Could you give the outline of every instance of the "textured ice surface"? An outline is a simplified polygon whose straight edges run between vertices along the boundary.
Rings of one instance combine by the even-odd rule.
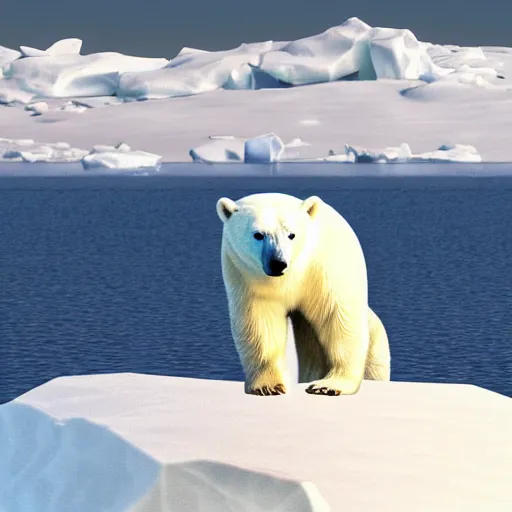
[[[3,69],[5,77],[14,80],[21,89],[45,97],[96,96],[104,96],[114,94],[118,87],[120,73],[132,71],[145,71],[160,68],[166,65],[168,61],[164,59],[145,58],[128,56],[112,52],[106,52],[87,55],[66,55],[29,57],[16,60]]]
[[[287,395],[263,398],[244,394],[242,383],[129,374],[58,378],[0,407],[0,510],[51,512],[131,511],[140,512],[225,512],[229,510],[257,512],[400,511],[430,512],[434,510],[509,512],[512,409],[512,399],[472,386],[440,384],[364,382],[358,395],[343,397],[321,397],[305,394],[303,385],[295,385]]]
[[[272,49],[272,41],[258,43],[244,44],[233,50],[213,52],[185,48],[164,68],[154,71],[124,73],[121,77],[118,89],[116,93],[119,97],[133,97],[141,99],[156,99],[194,95],[215,90],[227,84],[229,88],[255,89],[255,82],[250,65],[255,66],[259,64],[261,55]]]
[[[336,80],[362,70],[367,71],[367,75],[372,76],[371,66],[369,59],[367,37],[370,33],[371,27],[357,18],[351,18],[339,26],[333,27],[320,34],[295,41],[288,44],[279,51],[269,52],[263,56],[260,68],[267,73],[284,82],[295,85],[301,85]]]
[[[426,75],[430,76],[446,74],[452,71],[451,69],[439,68],[435,65],[426,50],[410,30],[401,30],[385,28],[374,28],[369,41],[371,62],[377,78],[386,79],[403,79],[416,80]]]
[[[0,79],[2,76],[1,68],[5,65],[17,59],[21,56],[21,52],[1,46],[0,47]]]

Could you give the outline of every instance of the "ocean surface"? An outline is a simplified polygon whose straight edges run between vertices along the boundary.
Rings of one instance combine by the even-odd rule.
[[[392,348],[392,380],[475,384],[512,397],[512,177],[481,178],[401,177],[372,178],[309,176],[104,177],[30,178],[1,177],[0,181],[0,404],[50,379],[62,375],[114,372],[137,372],[217,379],[242,379],[242,372],[231,338],[220,266],[221,223],[214,209],[219,196],[238,198],[250,193],[273,191],[304,197],[317,194],[343,214],[357,232],[366,255],[369,279],[370,304],[385,322]]]

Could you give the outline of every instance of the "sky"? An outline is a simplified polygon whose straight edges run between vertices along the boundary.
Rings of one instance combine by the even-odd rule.
[[[212,50],[233,48],[241,43],[268,40],[292,40],[318,33],[332,26],[340,24],[349,17],[356,16],[373,26],[379,26],[411,29],[420,40],[443,44],[512,46],[512,32],[509,27],[512,16],[512,0],[489,0],[485,2],[473,0],[319,0],[261,0],[255,3],[244,0],[88,0],[1,0],[0,31],[0,45],[13,48],[23,45],[45,49],[56,40],[68,37],[77,37],[84,40],[83,53],[102,51],[117,51],[134,55],[172,58],[184,46]]]

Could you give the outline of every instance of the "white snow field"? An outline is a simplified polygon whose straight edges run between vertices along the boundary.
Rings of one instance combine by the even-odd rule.
[[[0,137],[54,143],[65,140],[71,147],[89,149],[98,144],[116,146],[121,142],[162,157],[162,162],[191,162],[190,151],[196,152],[196,161],[240,161],[240,144],[216,142],[215,147],[204,148],[212,136],[232,135],[236,139],[248,140],[274,133],[283,141],[301,140],[308,144],[295,151],[285,148],[281,154],[265,152],[271,161],[301,160],[360,162],[360,158],[343,158],[345,145],[364,149],[365,155],[387,155],[389,148],[412,147],[411,161],[512,162],[512,146],[508,142],[512,116],[512,48],[443,46],[419,41],[409,29],[372,27],[355,17],[322,33],[294,41],[244,43],[232,50],[208,51],[185,47],[174,57],[142,58],[108,52],[82,55],[80,39],[65,39],[43,50],[22,46],[19,51],[0,47]],[[440,147],[451,147],[450,152],[437,153]],[[397,161],[386,157],[374,161]]]
[[[305,394],[303,385],[294,386],[289,394],[275,397],[245,396],[242,383],[132,374],[59,377],[0,407],[0,510],[31,512],[95,512],[192,512],[337,512],[341,511],[378,512],[509,512],[512,508],[510,473],[512,461],[512,399],[470,385],[365,382],[357,395],[342,397],[323,397]]]

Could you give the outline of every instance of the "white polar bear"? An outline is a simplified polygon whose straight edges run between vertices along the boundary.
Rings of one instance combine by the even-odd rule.
[[[363,379],[390,380],[390,355],[387,334],[379,318],[368,306],[367,279],[365,259],[357,237],[344,218],[318,197],[313,196],[303,201],[290,195],[267,193],[247,196],[235,202],[227,197],[217,201],[217,213],[224,223],[222,242],[222,270],[228,301],[233,338],[246,376],[245,393],[261,395],[285,394],[288,385],[285,364],[288,318],[292,321],[299,363],[299,382],[313,382],[305,391],[309,393],[327,395],[353,394],[358,391]]]

